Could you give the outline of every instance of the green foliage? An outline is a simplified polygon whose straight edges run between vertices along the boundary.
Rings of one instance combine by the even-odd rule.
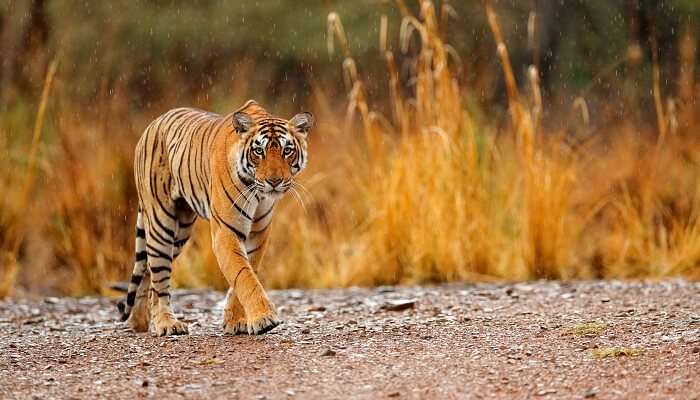
[[[63,74],[82,77],[73,88],[78,94],[93,95],[100,87],[100,80],[105,79],[134,88],[145,87],[163,92],[181,90],[183,81],[192,81],[197,85],[206,85],[210,82],[237,78],[236,66],[246,59],[251,59],[265,72],[265,67],[274,66],[272,74],[279,74],[299,63],[321,64],[321,68],[330,66],[331,59],[327,56],[325,32],[327,12],[337,9],[352,28],[352,48],[360,54],[374,52],[378,46],[377,33],[380,15],[393,9],[387,5],[378,5],[376,1],[366,0],[355,2],[336,1],[323,3],[290,1],[261,1],[256,3],[233,1],[169,1],[77,2],[66,0],[55,0],[49,3],[53,34],[51,47],[64,61]]]

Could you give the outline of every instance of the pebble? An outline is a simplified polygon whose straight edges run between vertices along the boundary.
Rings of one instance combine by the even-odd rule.
[[[319,355],[324,356],[334,356],[337,354],[336,351],[333,350],[329,348],[327,348]]]
[[[402,311],[415,308],[416,303],[416,299],[400,299],[398,300],[390,300],[383,304],[381,308],[388,311]]]
[[[87,301],[59,298],[25,302],[23,309],[7,300],[0,302],[0,332],[4,333],[7,365],[17,371],[17,382],[36,385],[41,396],[69,382],[74,396],[84,384],[86,392],[95,391],[96,382],[104,382],[101,391],[112,388],[114,366],[126,367],[126,390],[159,398],[164,388],[186,390],[201,389],[202,395],[235,391],[225,369],[184,365],[176,382],[161,384],[163,365],[179,361],[175,350],[194,342],[186,356],[194,360],[206,359],[213,348],[231,349],[233,353],[221,356],[227,367],[239,361],[256,367],[252,374],[264,380],[249,379],[250,384],[285,385],[277,388],[282,396],[315,397],[308,380],[277,381],[274,357],[280,354],[275,347],[288,342],[281,350],[295,357],[310,358],[308,370],[291,372],[322,375],[321,364],[339,366],[335,376],[324,383],[343,385],[359,374],[371,373],[374,381],[359,379],[359,386],[370,382],[374,397],[401,397],[434,398],[450,397],[444,388],[424,392],[408,379],[405,387],[375,385],[378,380],[403,382],[411,368],[405,364],[405,357],[418,357],[419,368],[433,367],[438,374],[444,371],[434,361],[461,358],[469,370],[480,370],[474,395],[489,397],[487,378],[499,387],[496,397],[520,398],[524,394],[539,398],[604,398],[597,388],[588,388],[582,380],[578,387],[567,374],[556,375],[545,385],[523,380],[521,376],[547,377],[548,369],[570,372],[579,377],[600,371],[617,361],[593,362],[585,351],[596,346],[640,346],[653,349],[652,341],[661,345],[659,351],[649,352],[644,362],[656,362],[660,368],[679,371],[677,360],[691,366],[700,364],[700,317],[694,316],[696,302],[671,300],[671,296],[691,297],[700,293],[695,283],[671,282],[672,293],[663,294],[656,284],[619,284],[620,292],[606,292],[612,289],[608,282],[562,285],[553,281],[505,286],[490,284],[402,288],[301,291],[270,291],[270,296],[288,323],[272,331],[273,335],[249,336],[222,336],[218,324],[222,310],[211,306],[224,297],[222,293],[199,291],[187,303],[175,297],[174,306],[190,311],[185,314],[201,327],[192,335],[173,338],[157,338],[127,331],[123,323],[116,322],[113,301],[96,297]],[[582,337],[560,338],[561,327],[573,325],[592,316],[621,328],[593,340]],[[604,396],[613,395],[610,380],[620,378],[619,395],[623,398],[629,382],[639,371],[635,363],[621,359],[626,368],[594,376],[606,385]],[[270,358],[248,352],[234,355],[236,349],[256,346],[270,350]],[[551,342],[560,346],[553,353],[542,348]],[[20,325],[26,319],[35,319],[30,327]],[[401,351],[404,346],[414,352],[407,355]],[[263,392],[253,386],[249,395]],[[503,371],[514,372],[506,380]],[[61,329],[61,334],[52,333],[54,327]],[[101,353],[103,349],[110,352],[107,358]],[[53,386],[42,389],[43,381]],[[390,336],[396,337],[396,342],[385,340]],[[677,398],[685,398],[681,388]],[[150,381],[133,375],[149,376]],[[50,375],[59,381],[47,380]]]

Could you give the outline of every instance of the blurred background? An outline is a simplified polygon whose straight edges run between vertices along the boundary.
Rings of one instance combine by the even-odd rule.
[[[108,283],[127,279],[132,267],[136,199],[132,167],[134,145],[151,119],[173,107],[194,106],[226,115],[253,97],[274,114],[287,118],[303,109],[315,112],[318,124],[311,137],[310,164],[301,181],[307,189],[297,198],[288,196],[275,219],[272,242],[260,274],[268,286],[278,288],[492,280],[700,277],[700,69],[700,4],[695,0],[561,0],[425,1],[403,0],[314,1],[270,0],[235,2],[222,0],[79,2],[60,0],[5,0],[0,9],[0,294],[106,294]],[[179,287],[226,287],[211,254],[206,222],[199,223],[195,239],[177,262],[174,279]]]

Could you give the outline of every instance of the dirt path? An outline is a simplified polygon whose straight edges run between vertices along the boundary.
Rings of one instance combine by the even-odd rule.
[[[113,299],[95,298],[0,302],[0,398],[254,398],[540,398],[700,398],[700,285],[676,281],[650,284],[609,282],[564,284],[539,282],[504,286],[484,285],[306,291],[280,291],[270,293],[286,323],[265,336],[221,336],[219,326],[223,294],[212,292],[179,292],[174,298],[177,310],[190,324],[191,336],[160,338],[128,332],[117,319]],[[634,355],[597,358],[609,347],[619,347]]]

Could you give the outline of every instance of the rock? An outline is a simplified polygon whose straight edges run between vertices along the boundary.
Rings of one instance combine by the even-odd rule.
[[[136,379],[133,381],[135,385],[143,387],[148,387],[149,383],[148,380],[144,379]]]
[[[338,353],[332,349],[328,348],[324,350],[320,355],[326,357],[334,356]]]
[[[414,299],[400,299],[396,300],[389,300],[384,304],[381,307],[382,310],[391,311],[402,311],[415,308],[416,300]]]

